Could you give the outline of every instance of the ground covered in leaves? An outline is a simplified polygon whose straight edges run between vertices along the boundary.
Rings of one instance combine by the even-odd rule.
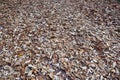
[[[116,0],[0,0],[0,80],[119,80],[120,78],[120,3]]]

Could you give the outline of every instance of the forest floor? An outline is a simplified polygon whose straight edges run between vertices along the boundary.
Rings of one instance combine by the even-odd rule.
[[[0,0],[0,80],[120,80],[120,3],[116,0]]]

